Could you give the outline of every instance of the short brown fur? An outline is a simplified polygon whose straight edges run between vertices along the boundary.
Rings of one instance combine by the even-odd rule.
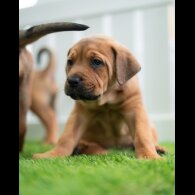
[[[105,154],[109,148],[125,148],[133,146],[137,157],[140,158],[157,159],[161,158],[157,151],[164,153],[165,149],[157,145],[157,131],[149,119],[148,115],[144,106],[141,92],[136,73],[140,70],[140,66],[138,62],[128,49],[110,38],[99,36],[82,39],[68,51],[68,61],[66,69],[67,79],[65,86],[65,93],[76,100],[74,108],[66,124],[64,131],[55,148],[45,153],[39,154],[35,154],[33,158],[52,158],[60,156],[70,156],[76,151],[86,154]],[[78,86],[71,86],[69,80],[72,78],[76,79]],[[101,65],[95,66],[93,59],[97,59],[101,61]]]

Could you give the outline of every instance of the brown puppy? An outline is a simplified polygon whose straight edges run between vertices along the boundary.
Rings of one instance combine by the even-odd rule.
[[[140,65],[128,49],[111,39],[106,37],[98,36],[83,39],[71,48],[68,53],[68,58],[66,70],[67,76],[67,80],[65,86],[65,93],[75,99],[76,103],[65,127],[64,133],[59,140],[56,147],[52,150],[48,152],[40,154],[35,154],[33,158],[45,158],[61,156],[69,156],[75,152],[87,154],[103,154],[107,153],[107,148],[114,147],[120,148],[132,146],[135,148],[136,156],[140,158],[158,159],[160,157],[157,151],[162,152],[166,152],[163,148],[157,145],[157,134],[156,130],[152,125],[149,119],[143,103],[142,97],[137,77],[135,75],[140,69]]]
[[[44,141],[46,144],[55,144],[57,140],[56,134],[58,129],[57,119],[55,111],[55,105],[54,105],[58,88],[54,78],[55,71],[56,61],[54,54],[50,49],[46,48],[42,48],[38,53],[37,58],[38,64],[40,61],[41,56],[44,52],[48,55],[49,59],[47,67],[43,70],[39,71],[38,70],[34,70],[34,75],[32,85],[32,99],[31,110],[38,116],[45,127],[47,133],[45,138]]]
[[[26,116],[31,104],[32,85],[33,75],[33,62],[31,54],[27,51],[25,47],[26,45],[31,43],[48,34],[56,32],[65,31],[76,31],[85,30],[89,27],[84,25],[73,23],[59,22],[61,23],[54,23],[44,24],[36,26],[34,26],[26,30],[19,30],[19,151],[22,151],[27,127],[26,122]]]

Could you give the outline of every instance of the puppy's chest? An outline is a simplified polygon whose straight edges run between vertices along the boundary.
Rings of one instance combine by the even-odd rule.
[[[122,115],[118,112],[114,110],[107,108],[103,108],[102,110],[98,110],[93,112],[92,117],[90,123],[91,129],[94,133],[98,134],[102,134],[104,136],[113,137],[117,137],[124,133],[122,131],[124,125],[124,121]]]

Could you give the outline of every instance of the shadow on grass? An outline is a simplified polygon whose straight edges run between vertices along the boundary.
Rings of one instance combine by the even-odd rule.
[[[44,144],[40,141],[27,141],[27,143],[25,144],[23,152],[20,153],[19,156],[20,159],[28,159],[28,160],[32,159],[32,155],[36,153],[40,153],[45,152],[53,148],[53,146],[51,145],[46,145]],[[113,157],[111,156],[116,156],[117,153],[120,156],[125,156],[129,158],[135,159],[135,152],[133,148],[131,146],[130,148],[120,149],[110,149],[108,154],[106,155],[98,155],[99,156],[108,156]],[[174,148],[173,147],[171,151],[168,149],[166,154],[159,154],[164,157],[171,155],[170,154],[174,152]],[[83,157],[84,156],[88,157],[91,156],[96,156],[97,158],[97,155],[96,155],[74,155],[69,158],[78,158],[79,156]],[[168,148],[169,148],[170,144],[171,143],[164,143],[166,144],[161,144],[164,146]]]

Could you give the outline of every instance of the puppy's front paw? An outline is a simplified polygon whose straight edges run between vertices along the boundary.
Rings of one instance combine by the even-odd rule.
[[[138,158],[141,159],[157,159],[162,160],[163,159],[158,153],[154,152],[145,151],[141,151],[136,153]]]
[[[156,160],[154,159],[158,160],[162,160],[163,158],[159,155],[148,155],[142,154],[144,155],[139,155],[138,158],[141,159],[150,159],[153,160],[151,159]]]
[[[52,155],[48,152],[44,153],[38,153],[33,155],[33,159],[39,159],[48,158],[52,158]]]
[[[38,153],[33,155],[33,159],[41,159],[52,158],[63,157],[71,155],[66,152],[62,150],[58,149],[53,149],[53,150],[43,153]]]

